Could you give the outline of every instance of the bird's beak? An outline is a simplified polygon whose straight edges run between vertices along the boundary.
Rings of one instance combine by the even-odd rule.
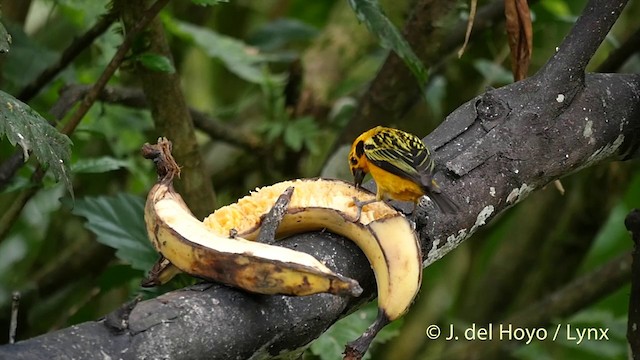
[[[352,173],[354,177],[354,183],[357,189],[358,188],[361,186],[361,185],[366,174],[365,173],[362,169],[352,169]]]

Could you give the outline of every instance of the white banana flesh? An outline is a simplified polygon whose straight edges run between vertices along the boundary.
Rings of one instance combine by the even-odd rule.
[[[331,179],[299,179],[279,183],[261,188],[241,199],[236,203],[219,209],[203,221],[205,225],[219,233],[226,233],[232,229],[238,230],[238,235],[250,240],[257,238],[261,223],[261,217],[268,212],[273,203],[253,200],[267,198],[274,199],[288,187],[294,187],[294,192],[285,215],[278,229],[277,236],[281,237],[297,233],[324,229],[343,236],[354,242],[364,253],[370,263],[376,277],[379,307],[390,320],[397,319],[407,311],[420,288],[422,272],[422,261],[419,240],[409,221],[399,212],[384,202],[375,202],[365,206],[358,221],[352,222],[358,212],[352,198],[356,196],[363,201],[376,198],[374,194],[367,192],[341,180]]]
[[[422,273],[422,260],[419,239],[410,222],[399,212],[384,202],[373,202],[363,207],[359,217],[354,198],[362,202],[375,199],[375,195],[341,180],[325,179],[302,179],[282,182],[258,189],[236,203],[220,208],[202,222],[194,217],[180,196],[173,190],[172,179],[179,174],[179,168],[170,154],[171,144],[167,139],[160,138],[157,145],[144,145],[142,154],[155,161],[160,179],[149,193],[145,209],[145,220],[149,236],[154,246],[164,256],[154,269],[153,279],[148,284],[155,285],[168,281],[176,272],[176,268],[192,275],[228,284],[253,292],[268,294],[306,295],[322,292],[344,295],[358,296],[362,290],[356,281],[334,273],[313,257],[308,254],[281,247],[256,242],[265,218],[280,195],[291,187],[295,188],[276,232],[276,239],[298,233],[325,229],[350,239],[364,252],[374,272],[378,291],[378,318],[361,337],[347,345],[345,355],[349,358],[358,358],[362,356],[379,330],[389,322],[398,318],[407,312],[420,288]]]
[[[277,247],[250,241],[238,237],[232,238],[220,236],[206,227],[192,215],[183,201],[167,184],[156,184],[157,188],[152,189],[153,196],[148,199],[146,207],[146,218],[149,234],[156,249],[177,268],[190,274],[242,288],[249,291],[266,294],[308,295],[320,292],[328,292],[340,295],[358,296],[362,290],[356,281],[336,274],[310,255],[282,247]]]

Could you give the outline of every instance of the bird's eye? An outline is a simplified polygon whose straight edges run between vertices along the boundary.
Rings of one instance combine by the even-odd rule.
[[[355,152],[356,156],[361,157],[364,153],[364,149],[365,145],[363,141],[359,141],[356,145],[355,148]]]
[[[358,161],[355,157],[351,157],[350,160],[351,165],[357,165]]]

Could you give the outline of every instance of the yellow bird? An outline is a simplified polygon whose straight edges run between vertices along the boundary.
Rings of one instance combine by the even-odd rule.
[[[377,186],[376,200],[366,202],[354,201],[358,207],[358,219],[363,206],[372,202],[387,199],[416,202],[424,195],[429,197],[443,213],[455,213],[459,208],[449,197],[442,193],[439,186],[432,178],[435,165],[428,148],[417,136],[400,130],[386,127],[378,126],[363,133],[354,140],[348,159],[356,187],[360,187],[366,174],[370,172]]]

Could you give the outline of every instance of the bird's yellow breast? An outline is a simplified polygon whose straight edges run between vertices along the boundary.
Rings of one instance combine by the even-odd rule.
[[[369,162],[368,166],[371,174],[377,186],[377,196],[378,200],[386,198],[403,201],[411,201],[416,202],[424,193],[422,187],[410,180],[403,178],[380,168],[373,163]]]

